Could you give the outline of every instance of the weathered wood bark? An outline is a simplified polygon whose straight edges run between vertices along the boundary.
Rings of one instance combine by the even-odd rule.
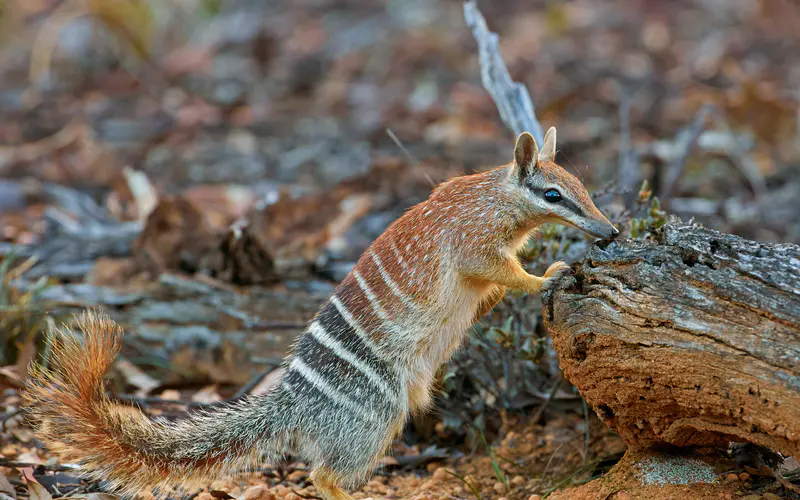
[[[60,284],[47,287],[39,296],[38,304],[52,316],[59,327],[62,321],[71,327],[77,315],[88,308],[100,308],[125,329],[122,355],[150,365],[170,367],[155,376],[166,375],[165,383],[209,380],[217,383],[243,385],[284,357],[290,345],[327,296],[327,292],[314,293],[249,286],[246,290],[211,285],[199,279],[164,273],[149,287],[128,290],[84,284]],[[34,284],[18,282],[14,285],[25,291]]]
[[[619,433],[633,448],[655,448],[665,444],[681,446],[719,444],[731,441],[748,441],[770,447],[787,455],[800,456],[800,247],[794,245],[762,244],[711,230],[670,222],[648,241],[618,240],[602,248],[596,245],[573,267],[576,275],[565,277],[543,297],[545,319],[566,377],[576,386],[604,422]]]

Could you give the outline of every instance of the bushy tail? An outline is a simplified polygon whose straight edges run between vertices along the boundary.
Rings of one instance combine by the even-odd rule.
[[[60,331],[52,345],[51,369],[34,368],[26,390],[27,412],[40,438],[66,461],[79,464],[83,473],[89,478],[106,481],[110,487],[125,495],[132,495],[139,490],[170,486],[204,486],[210,479],[254,465],[264,453],[273,456],[280,453],[280,437],[273,428],[280,394],[274,393],[249,399],[206,412],[199,412],[181,421],[151,420],[138,409],[112,403],[105,393],[103,377],[120,349],[122,329],[106,316],[85,312],[79,320],[83,338]]]

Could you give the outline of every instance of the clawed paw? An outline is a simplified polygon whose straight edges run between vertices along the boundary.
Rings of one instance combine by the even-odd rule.
[[[556,261],[551,264],[545,272],[544,277],[549,280],[553,280],[557,278],[565,273],[570,270],[570,266],[562,261]]]

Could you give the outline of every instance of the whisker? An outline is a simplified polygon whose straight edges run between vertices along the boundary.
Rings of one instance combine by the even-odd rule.
[[[432,187],[436,187],[436,183],[432,179],[428,173],[422,168],[419,161],[405,146],[395,134],[391,129],[387,128],[386,133],[406,156],[410,164],[420,169],[428,182]]]
[[[562,152],[562,154],[567,161],[575,172],[582,183],[584,182],[584,179],[582,174],[580,170],[576,167],[568,156]],[[588,165],[586,165],[586,168],[588,172]]]

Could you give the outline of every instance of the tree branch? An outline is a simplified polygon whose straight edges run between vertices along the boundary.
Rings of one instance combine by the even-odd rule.
[[[543,144],[544,133],[537,119],[533,103],[529,93],[525,86],[512,80],[499,52],[497,34],[489,31],[485,19],[478,8],[475,0],[470,0],[464,3],[464,16],[466,23],[470,28],[478,45],[482,84],[492,97],[503,121],[516,136],[526,131],[531,133],[539,145]]]

